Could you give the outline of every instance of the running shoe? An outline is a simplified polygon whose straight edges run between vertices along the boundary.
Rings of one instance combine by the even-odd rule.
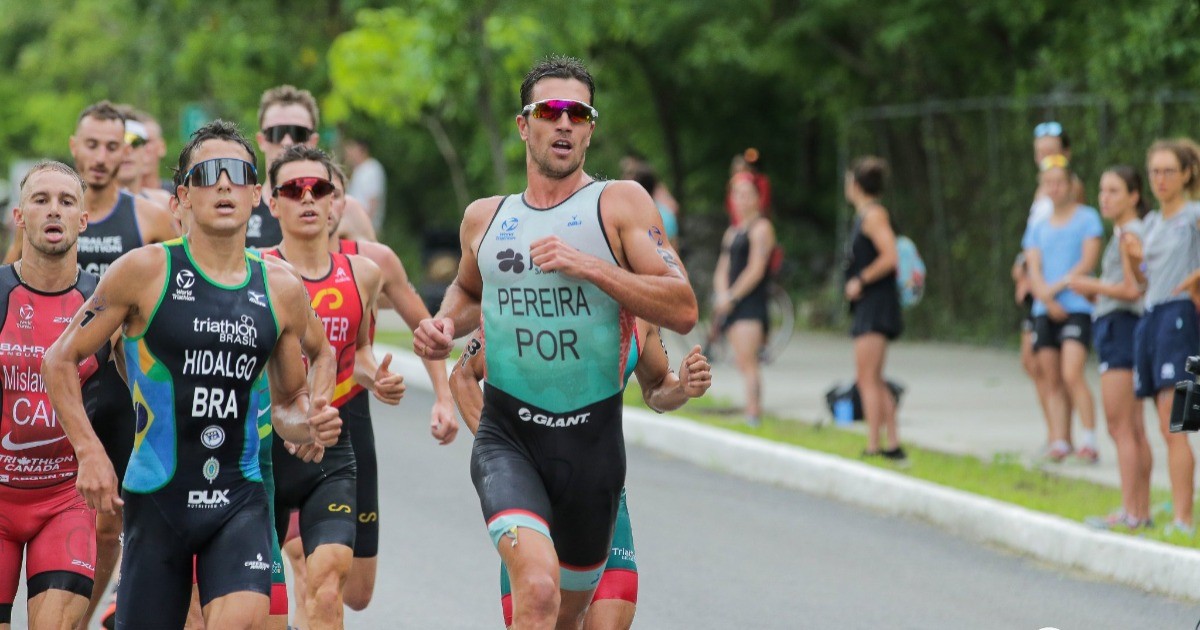
[[[1095,448],[1088,446],[1084,446],[1076,451],[1076,458],[1081,462],[1089,464],[1096,464],[1098,461],[1098,453]]]
[[[1163,533],[1164,537],[1181,537],[1192,538],[1195,534],[1195,527],[1192,525],[1184,524],[1176,519],[1164,528]]]
[[[1138,519],[1131,516],[1121,508],[1105,516],[1094,516],[1086,517],[1084,521],[1086,525],[1095,529],[1113,531],[1134,531],[1153,528],[1153,519]]]
[[[1060,443],[1056,443],[1047,447],[1037,459],[1042,462],[1060,463],[1068,457],[1072,452],[1070,445]]]

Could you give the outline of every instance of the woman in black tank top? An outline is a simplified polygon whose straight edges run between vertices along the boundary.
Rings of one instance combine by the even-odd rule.
[[[883,191],[887,165],[881,158],[867,156],[855,160],[845,177],[845,196],[857,211],[847,248],[845,295],[850,304],[855,356],[857,384],[868,426],[868,442],[864,456],[882,455],[890,459],[904,459],[905,455],[899,444],[898,429],[895,416],[895,401],[883,377],[888,342],[899,336],[903,329],[896,277],[897,255],[895,237],[887,211],[878,200]],[[882,429],[887,433],[887,449],[879,449]]]
[[[758,189],[752,177],[743,173],[733,177],[730,189],[734,207],[740,219],[738,225],[729,227],[723,239],[721,252],[714,275],[715,298],[713,321],[719,323],[733,350],[735,365],[744,378],[747,422],[757,427],[761,413],[761,381],[759,367],[759,356],[764,344],[767,330],[767,271],[770,257],[775,244],[775,233],[770,221],[762,217]]]

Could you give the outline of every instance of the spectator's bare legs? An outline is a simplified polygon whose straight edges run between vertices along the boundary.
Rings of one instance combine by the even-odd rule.
[[[880,438],[881,430],[886,429],[888,442],[887,449],[892,450],[898,448],[899,444],[898,432],[895,420],[895,407],[883,376],[883,370],[888,342],[884,335],[877,333],[865,333],[854,338],[857,384],[862,402],[864,414],[868,427],[867,451],[873,453],[880,452]]]
[[[1046,391],[1046,408],[1049,427],[1049,439],[1051,446],[1060,443],[1070,446],[1070,398],[1062,377],[1061,354],[1059,349],[1048,347],[1037,350],[1036,356]]]
[[[1149,491],[1152,456],[1145,433],[1141,401],[1134,396],[1133,377],[1131,369],[1110,369],[1101,375],[1101,392],[1108,431],[1116,447],[1122,497],[1122,507],[1127,515],[1139,521],[1144,521],[1150,518]]]
[[[759,353],[764,343],[764,332],[761,322],[757,320],[738,320],[731,324],[726,333],[726,337],[733,351],[735,364],[744,381],[746,405],[745,411],[747,418],[756,419],[761,418],[761,381],[759,359]]]
[[[1048,405],[1049,392],[1033,349],[1033,331],[1022,331],[1021,336],[1020,357],[1022,366],[1035,387],[1036,394],[1047,428],[1047,437],[1053,433],[1050,419],[1051,415]],[[1048,437],[1048,443],[1054,441]]]
[[[1173,389],[1164,389],[1157,392],[1156,403],[1160,424],[1160,429],[1167,445],[1168,465],[1175,521],[1190,526],[1194,523],[1192,517],[1195,459],[1186,433],[1172,433],[1168,430],[1173,399]]]
[[[1063,346],[1061,350],[1061,365],[1063,381],[1069,400],[1069,410],[1073,410],[1078,413],[1083,428],[1090,432],[1090,436],[1094,439],[1095,424],[1095,410],[1093,397],[1084,374],[1088,352],[1084,345],[1075,341],[1069,340],[1063,342]],[[1071,433],[1070,420],[1070,411],[1068,411],[1067,431],[1068,439]],[[1084,444],[1088,446],[1095,448],[1095,444]]]

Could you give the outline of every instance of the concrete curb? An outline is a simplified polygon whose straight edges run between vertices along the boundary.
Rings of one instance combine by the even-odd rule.
[[[698,424],[678,416],[660,415],[627,406],[623,420],[626,442],[646,447],[704,466],[734,474],[751,480],[780,485],[890,514],[924,519],[967,539],[1000,545],[1056,565],[1076,569],[1145,590],[1193,600],[1200,589],[1200,551],[1091,529],[1083,524],[913,478],[859,462]],[[380,345],[377,350],[392,352],[394,369],[406,375],[412,385],[428,387],[422,363],[410,352]]]

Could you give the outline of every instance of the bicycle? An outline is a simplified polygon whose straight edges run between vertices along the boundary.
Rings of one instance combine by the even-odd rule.
[[[769,281],[767,287],[767,310],[768,322],[767,337],[759,355],[760,364],[770,365],[779,358],[789,343],[794,333],[796,312],[794,303],[786,290],[775,281]],[[729,357],[729,352],[720,321],[713,321],[710,316],[711,307],[701,318],[686,338],[690,345],[700,345],[711,364],[721,362]]]

